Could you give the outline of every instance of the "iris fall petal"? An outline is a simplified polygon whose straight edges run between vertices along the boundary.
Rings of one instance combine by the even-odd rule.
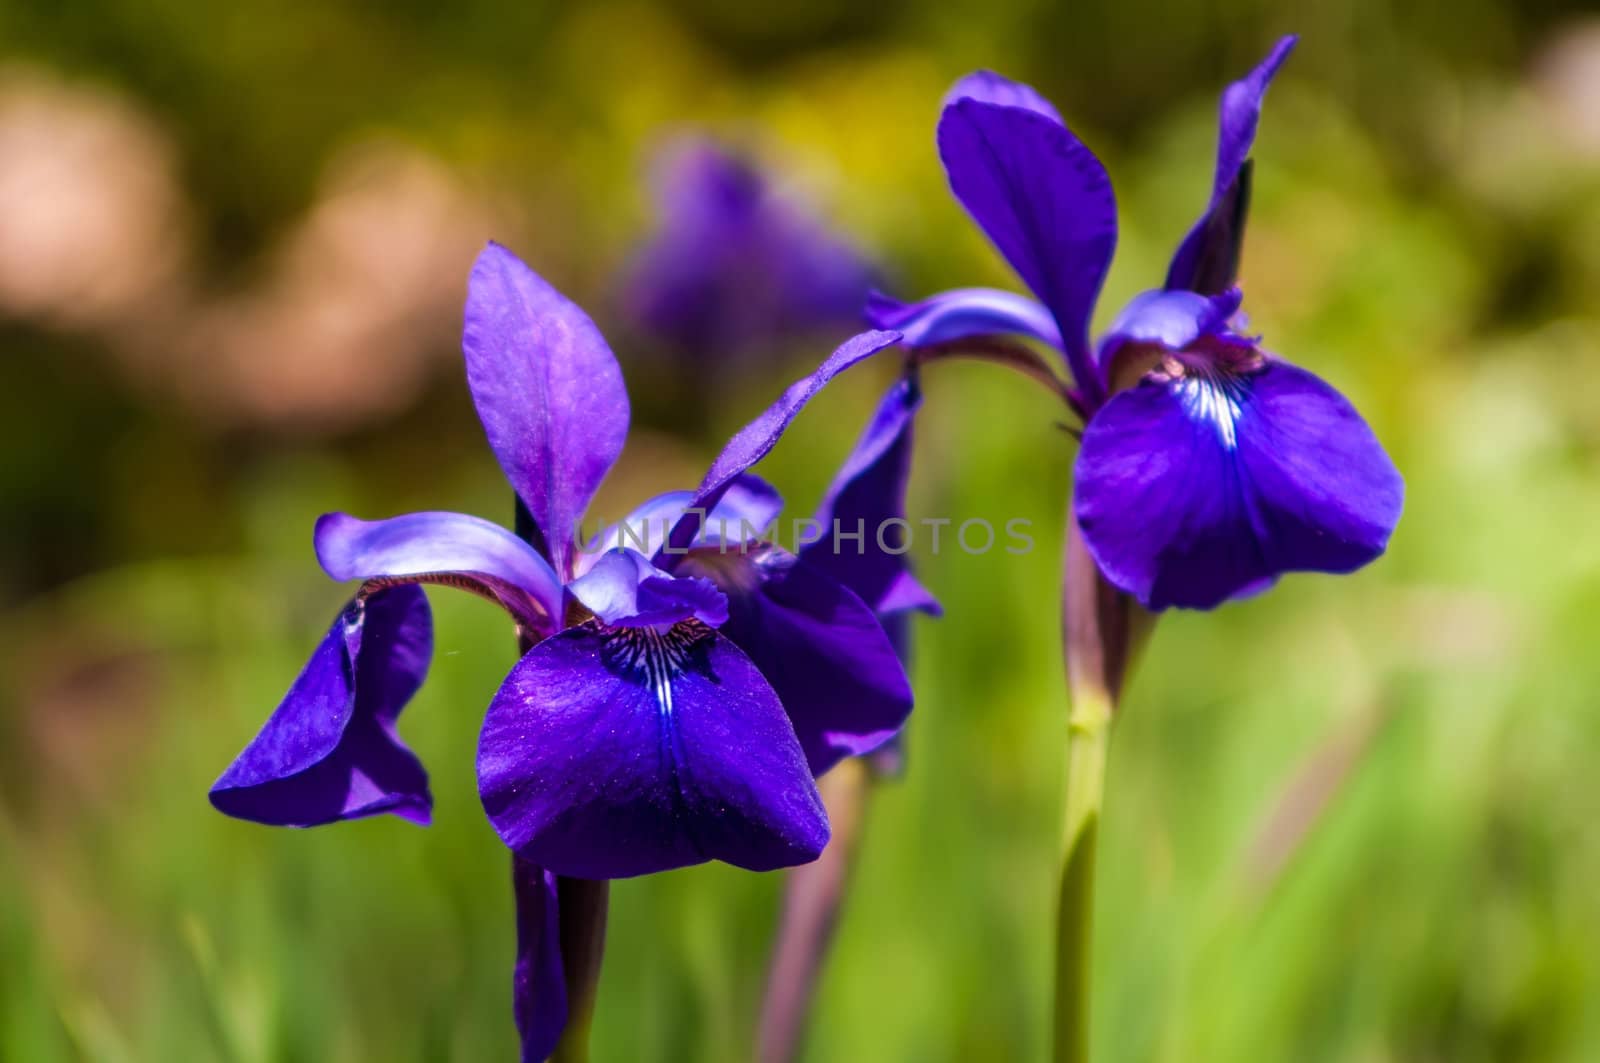
[[[1087,426],[1076,468],[1075,512],[1090,550],[1108,579],[1154,610],[1172,606],[1208,609],[1289,571],[1350,572],[1381,556],[1400,515],[1403,492],[1401,477],[1371,431],[1347,400],[1314,375],[1286,363],[1271,361],[1246,374],[1193,372],[1169,381],[1153,377],[1113,397]]]
[[[624,878],[717,859],[751,870],[768,870],[815,860],[828,839],[827,819],[795,733],[770,685],[734,643],[701,625],[680,625],[666,632],[636,628],[607,631],[591,626],[570,629],[535,646],[516,665],[489,707],[480,741],[477,770],[484,807],[500,837],[518,854],[557,874],[582,878]]]

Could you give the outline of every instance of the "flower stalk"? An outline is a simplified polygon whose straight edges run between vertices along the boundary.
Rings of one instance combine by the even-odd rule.
[[[1133,608],[1127,597],[1108,584],[1095,566],[1077,522],[1069,517],[1063,565],[1063,646],[1071,703],[1067,729],[1063,836],[1058,888],[1053,1057],[1056,1063],[1085,1063],[1088,1059],[1094,883],[1098,830],[1102,806],[1111,725],[1129,659],[1148,624],[1148,615]]]
[[[560,877],[558,883],[560,942],[568,1005],[567,1024],[551,1057],[552,1063],[587,1063],[589,1056],[589,1038],[604,954],[604,943],[609,903],[609,881]]]
[[[818,981],[826,959],[859,849],[862,824],[875,781],[875,772],[864,757],[853,757],[843,762],[818,782],[832,826],[832,838],[817,861],[794,868],[788,873],[782,911],[758,1027],[757,1058],[761,1063],[788,1063],[799,1058]]]
[[[1092,941],[1094,876],[1099,819],[1103,800],[1105,768],[1112,708],[1105,699],[1075,697],[1067,733],[1067,766],[1063,840],[1058,899],[1054,1032],[1055,1063],[1084,1063],[1089,1059],[1090,956]]]

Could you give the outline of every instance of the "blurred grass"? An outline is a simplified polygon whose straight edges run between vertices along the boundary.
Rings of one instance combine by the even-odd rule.
[[[1408,478],[1407,511],[1388,558],[1353,578],[1300,577],[1214,614],[1163,617],[1114,735],[1100,873],[1095,1058],[1118,1061],[1585,1061],[1600,1057],[1600,833],[1592,766],[1600,756],[1600,548],[1589,531],[1600,523],[1600,262],[1592,251],[1600,170],[1530,126],[1520,77],[1529,47],[1560,12],[1477,4],[1442,38],[1431,5],[1397,16],[1382,48],[1365,49],[1375,5],[1315,18],[1266,109],[1245,278],[1253,321],[1271,346],[1330,379],[1366,413]],[[375,820],[308,832],[272,831],[215,815],[204,789],[265,718],[342,598],[311,564],[308,529],[318,512],[447,508],[504,517],[509,503],[448,358],[411,411],[331,440],[209,427],[122,382],[85,336],[6,321],[6,356],[17,374],[2,419],[8,550],[0,571],[0,1060],[312,1060],[513,1059],[509,862],[477,806],[471,762],[483,706],[512,660],[510,632],[489,606],[439,593],[434,673],[402,724],[435,779],[434,827]],[[8,49],[132,91],[178,134],[216,274],[232,283],[307,200],[326,154],[375,126],[400,131],[515,199],[513,244],[588,305],[605,307],[606,279],[643,223],[638,160],[664,121],[700,120],[771,139],[885,257],[907,295],[959,283],[1015,284],[947,196],[929,144],[935,104],[947,81],[971,64],[1039,77],[1113,168],[1124,232],[1104,311],[1151,283],[1205,193],[1216,88],[1258,54],[1281,15],[1146,14],[1137,51],[1113,47],[1134,29],[1108,13],[1043,35],[1065,17],[1026,3],[855,14],[835,3],[773,29],[710,0],[673,9],[601,4],[571,14],[535,4],[509,22],[480,4],[449,20],[408,4],[381,20],[359,5],[332,5],[310,22],[168,1],[157,12],[102,0],[57,20],[29,7],[0,7]],[[880,791],[811,1042],[811,1060],[1029,1059],[1042,1057],[1064,702],[1053,592],[1072,450],[1051,406],[1021,381],[960,365],[929,374],[912,515],[1031,519],[1038,544],[1031,555],[918,554],[948,619],[919,625],[907,778]],[[595,1043],[597,1060],[746,1059],[779,879],[709,866],[617,885]],[[719,385],[710,425],[691,425],[639,395],[641,424],[597,511],[693,482],[722,438],[820,350],[797,351],[761,381]],[[885,382],[878,366],[855,371],[820,400],[761,469],[807,514]],[[1404,67],[1409,93],[1346,92]],[[1493,149],[1504,126],[1529,150]],[[654,372],[620,349],[631,380]]]

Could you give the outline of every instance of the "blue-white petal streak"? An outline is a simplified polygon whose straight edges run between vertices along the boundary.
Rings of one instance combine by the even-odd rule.
[[[1223,446],[1230,451],[1236,449],[1238,444],[1237,432],[1248,390],[1247,382],[1239,376],[1219,371],[1189,372],[1174,380],[1172,384],[1186,413],[1195,420],[1207,422],[1214,427]]]

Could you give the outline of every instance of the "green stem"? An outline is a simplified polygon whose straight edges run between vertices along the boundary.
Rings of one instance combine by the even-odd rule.
[[[562,957],[568,996],[568,1021],[551,1058],[551,1063],[587,1063],[589,1056],[589,1038],[602,964],[609,897],[609,881],[560,877],[557,885]]]
[[[1092,942],[1093,904],[1096,845],[1103,794],[1111,715],[1109,698],[1076,697],[1068,727],[1064,832],[1058,898],[1054,1034],[1056,1063],[1086,1063],[1089,1057],[1090,960]]]
[[[1066,737],[1066,774],[1062,854],[1058,898],[1054,1039],[1054,1063],[1085,1063],[1088,1059],[1095,852],[1103,797],[1111,723],[1130,659],[1149,630],[1149,618],[1102,578],[1070,511],[1063,563],[1063,654],[1072,701]]]

